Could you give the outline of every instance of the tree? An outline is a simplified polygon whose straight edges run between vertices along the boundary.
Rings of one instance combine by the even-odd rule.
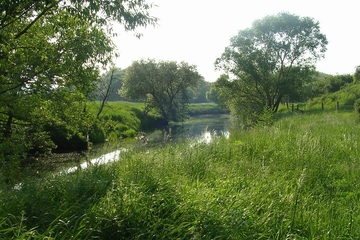
[[[119,95],[119,90],[121,89],[122,85],[122,79],[124,78],[126,71],[125,69],[121,69],[116,67],[112,67],[110,70],[105,73],[101,75],[101,80],[96,88],[95,93],[95,99],[99,101],[103,101],[106,97],[106,101],[119,101],[124,99]]]
[[[206,96],[208,100],[209,101],[215,103],[222,108],[226,109],[227,107],[225,103],[226,102],[227,94],[226,92],[222,93],[220,92],[227,88],[226,87],[226,85],[231,82],[229,82],[229,76],[225,74],[222,74],[217,80],[217,81],[212,83],[210,89],[207,93]]]
[[[353,83],[354,80],[352,74],[332,75],[317,72],[313,77],[312,81],[308,84],[306,86],[308,90],[308,92],[306,95],[307,99],[310,99],[318,97],[324,94],[333,93],[338,91],[347,85]]]
[[[2,154],[1,149],[20,149],[24,146],[25,152],[34,148],[33,134],[38,133],[49,136],[47,126],[62,126],[67,129],[69,135],[81,134],[84,129],[84,125],[88,125],[88,113],[83,110],[87,100],[89,100],[99,80],[99,69],[108,64],[115,55],[114,48],[111,38],[115,33],[112,28],[114,21],[122,24],[126,30],[134,30],[139,27],[155,24],[157,19],[150,16],[148,10],[153,6],[142,0],[130,0],[120,1],[99,0],[95,1],[89,0],[22,0],[14,1],[6,0],[0,2],[0,160],[8,158],[9,154]]]
[[[190,65],[184,62],[179,63],[172,61],[157,61],[151,59],[145,60],[136,61],[127,69],[126,74],[123,80],[123,87],[121,91],[122,95],[130,99],[142,101],[146,103],[146,109],[147,111],[153,108],[158,110],[166,124],[170,121],[176,121],[181,120],[184,116],[189,99],[189,89],[193,89],[197,87],[199,82],[202,78],[197,71],[195,65]]]
[[[237,35],[231,38],[230,42],[230,46],[226,47],[224,52],[221,57],[216,60],[215,64],[216,68],[224,70],[229,76],[228,81],[222,80],[222,84],[216,84],[222,89],[223,97],[227,105],[238,115],[248,118],[254,118],[266,109],[266,111],[276,112],[283,97],[287,95],[294,101],[302,98],[303,85],[307,82],[314,71],[316,61],[323,57],[326,50],[327,41],[326,36],[321,33],[319,23],[308,17],[301,17],[287,13],[279,13],[278,15],[272,16],[267,16],[262,19],[254,21],[251,28],[239,31]]]
[[[353,81],[354,83],[358,83],[360,80],[360,65],[355,68],[356,69],[353,77]]]
[[[208,101],[206,97],[207,92],[211,89],[210,88],[211,83],[207,82],[203,79],[201,79],[198,84],[198,89],[197,87],[196,91],[191,90],[189,91],[190,101],[192,103],[207,103]]]
[[[98,74],[100,65],[105,65],[110,62],[114,51],[114,46],[110,39],[112,31],[112,22],[116,21],[124,25],[126,30],[135,30],[137,27],[155,23],[156,19],[150,17],[147,11],[151,6],[147,4],[142,0],[138,1],[88,1],[72,0],[68,1],[58,0],[21,0],[19,1],[1,1],[0,6],[2,12],[0,19],[0,84],[1,120],[5,122],[4,136],[10,136],[12,125],[16,124],[17,120],[32,121],[29,117],[29,111],[16,111],[16,105],[21,103],[23,98],[27,102],[35,98],[39,101],[38,108],[43,105],[42,101],[54,100],[58,102],[66,97],[59,95],[62,94],[84,96],[78,101],[86,101],[99,79]]]

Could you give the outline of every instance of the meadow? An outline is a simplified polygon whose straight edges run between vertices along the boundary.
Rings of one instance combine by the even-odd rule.
[[[55,177],[50,174],[41,178],[30,178],[23,182],[21,188],[15,190],[10,186],[0,191],[0,239],[88,239],[92,238],[107,239],[360,239],[360,188],[359,119],[354,112],[332,112],[280,113],[272,124],[263,124],[249,130],[233,129],[229,139],[219,138],[209,144],[192,145],[187,141],[136,151],[123,152],[120,161],[104,166],[93,166],[85,170]]]

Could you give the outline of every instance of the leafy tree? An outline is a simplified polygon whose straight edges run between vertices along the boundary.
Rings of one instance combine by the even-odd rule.
[[[221,108],[227,108],[226,104],[225,104],[227,97],[227,93],[223,92],[221,95],[221,93],[225,88],[226,90],[226,86],[229,82],[229,76],[225,74],[222,74],[217,80],[217,81],[212,83],[210,89],[207,93],[206,98],[207,96],[208,101],[218,104]]]
[[[95,91],[95,99],[99,101],[101,101],[105,98],[105,96],[108,101],[119,101],[124,99],[119,95],[119,90],[121,89],[122,85],[122,79],[124,78],[126,71],[126,69],[122,69],[114,67],[108,71],[101,76],[101,81],[99,82],[97,87]]]
[[[189,99],[189,89],[194,89],[198,87],[199,82],[202,78],[197,71],[195,66],[183,62],[179,63],[172,61],[157,61],[151,59],[136,61],[127,69],[123,82],[122,95],[128,98],[135,100],[144,101],[146,105],[146,111],[154,108],[158,110],[166,124],[170,121],[176,121],[181,120],[184,116]]]
[[[211,89],[210,88],[211,83],[207,82],[203,79],[200,79],[199,82],[198,87],[195,91],[191,89],[189,92],[190,100],[191,103],[204,103],[208,102],[208,100],[206,96],[207,92]]]
[[[255,117],[266,109],[266,111],[276,112],[283,97],[287,95],[293,100],[302,99],[304,83],[308,82],[314,70],[314,65],[317,60],[323,57],[326,50],[327,41],[326,36],[320,32],[319,23],[308,17],[301,17],[287,13],[280,13],[277,15],[271,16],[267,16],[262,19],[254,21],[251,28],[239,31],[237,35],[231,38],[230,45],[225,50],[221,57],[217,59],[215,64],[216,68],[225,70],[229,76],[226,82],[222,76],[221,83],[217,84],[220,89],[222,97],[227,105],[238,115],[250,119]]]
[[[99,80],[99,69],[109,63],[114,55],[114,45],[111,40],[111,36],[115,34],[112,28],[114,21],[122,24],[126,30],[134,30],[139,27],[157,23],[156,19],[151,17],[147,11],[152,7],[143,0],[130,0],[120,1],[99,0],[95,1],[89,0],[20,0],[14,1],[6,0],[0,2],[0,145],[0,149],[5,149],[17,141],[15,145],[23,152],[45,144],[35,142],[30,133],[40,133],[44,136],[50,136],[49,129],[59,126],[67,130],[66,136],[82,135],[91,123],[91,118],[84,108],[87,100],[89,100]],[[10,157],[2,155],[1,160]]]
[[[357,66],[353,77],[354,83],[358,83],[360,80],[360,65],[358,66]]]
[[[312,98],[317,97],[324,94],[333,93],[338,91],[345,86],[349,84],[353,83],[353,76],[349,74],[344,74],[342,75],[328,75],[322,79],[317,79],[315,76],[315,80],[310,84],[311,88],[310,97]]]

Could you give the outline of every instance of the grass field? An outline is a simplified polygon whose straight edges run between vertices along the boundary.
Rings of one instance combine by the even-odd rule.
[[[360,239],[360,186],[359,119],[354,113],[334,111],[310,114],[285,113],[270,126],[261,126],[248,130],[233,130],[229,139],[218,139],[209,144],[201,144],[190,147],[189,141],[124,154],[119,162],[103,166],[94,166],[68,175],[53,177],[49,175],[40,179],[27,179],[19,190],[3,189],[0,193],[0,239],[88,239],[92,238],[109,239]]]

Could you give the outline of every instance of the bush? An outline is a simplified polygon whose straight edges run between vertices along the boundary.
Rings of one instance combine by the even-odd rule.
[[[85,136],[84,136],[80,133],[75,133],[70,130],[65,126],[60,126],[52,125],[50,126],[46,126],[45,128],[49,133],[49,135],[51,139],[57,147],[56,146],[56,151],[61,152],[66,152],[80,150],[86,150],[88,146],[87,145],[87,141]]]
[[[356,100],[355,99],[354,108],[356,113],[359,114],[360,114],[360,98]]]
[[[104,130],[99,126],[96,123],[93,128],[90,132],[89,134],[89,138],[90,142],[95,143],[100,143],[105,142],[106,139]]]

